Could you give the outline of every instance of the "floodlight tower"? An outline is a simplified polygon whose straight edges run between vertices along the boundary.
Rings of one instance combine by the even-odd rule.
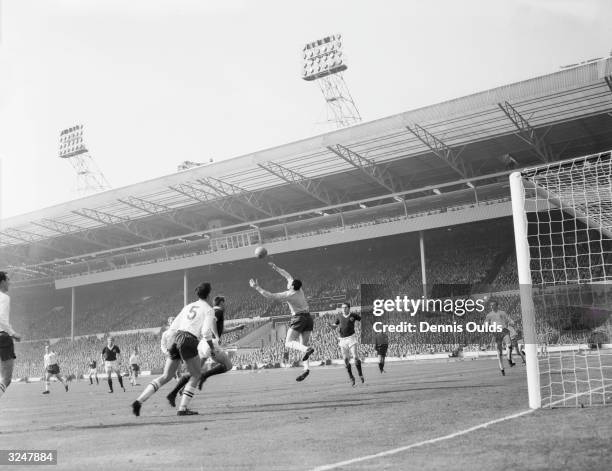
[[[94,192],[106,190],[112,188],[102,172],[98,168],[94,160],[85,146],[83,138],[83,125],[77,125],[61,131],[60,136],[59,157],[63,159],[68,159],[75,170],[77,175],[77,191],[81,194],[88,194]]]
[[[308,81],[317,81],[327,105],[327,121],[340,128],[361,122],[362,119],[343,77],[343,72],[348,69],[343,57],[342,44],[342,37],[339,33],[306,44],[303,49],[303,64],[302,79]]]

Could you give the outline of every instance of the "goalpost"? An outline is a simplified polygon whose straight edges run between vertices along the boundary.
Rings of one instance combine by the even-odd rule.
[[[510,180],[518,274],[530,407],[576,406],[612,404],[612,350],[605,348],[612,340],[612,162],[612,152],[597,154],[525,169],[510,176]],[[538,345],[542,347],[539,356]]]

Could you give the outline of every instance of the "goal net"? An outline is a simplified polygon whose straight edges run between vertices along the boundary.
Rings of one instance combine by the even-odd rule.
[[[540,166],[513,173],[510,178],[523,329],[525,344],[530,408],[547,407],[601,405],[612,404],[612,225],[612,153],[607,152]]]

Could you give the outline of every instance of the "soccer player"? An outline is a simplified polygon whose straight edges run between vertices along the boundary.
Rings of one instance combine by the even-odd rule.
[[[485,318],[485,323],[495,326],[501,326],[501,331],[493,333],[493,337],[496,344],[498,362],[501,374],[505,377],[505,372],[503,364],[503,345],[504,339],[509,333],[508,327],[510,322],[510,320],[505,312],[498,310],[498,302],[495,300],[489,300],[490,311]]]
[[[139,362],[139,357],[135,348],[132,353],[129,359],[130,369],[130,379],[132,386],[136,386],[136,380],[140,371]]]
[[[198,345],[198,353],[201,360],[201,374],[197,389],[201,390],[204,382],[211,376],[221,374],[231,370],[233,366],[229,355],[220,345],[221,336],[226,333],[244,329],[244,325],[240,325],[224,330],[225,297],[219,296],[215,296],[213,303],[213,308],[214,312],[218,338],[213,336],[213,343],[215,347],[215,352],[214,365],[209,368],[205,367],[207,359],[211,358],[210,349],[206,340],[201,340]],[[191,376],[188,374],[182,376],[175,386],[175,388],[167,395],[167,399],[174,408],[177,394],[190,380]]]
[[[521,357],[523,365],[526,363],[524,352],[520,349],[518,344],[519,334],[518,330],[516,329],[514,321],[510,318],[508,328],[509,333],[506,338],[507,348],[508,354],[507,359],[511,368],[517,364],[512,361],[512,354],[514,348]]]
[[[345,302],[341,305],[342,310],[341,314],[337,316],[334,323],[329,325],[333,328],[338,328],[339,334],[339,344],[351,384],[355,387],[355,378],[352,371],[350,360],[351,356],[353,359],[362,384],[365,381],[363,375],[361,361],[358,356],[357,351],[358,341],[355,332],[355,321],[361,321],[360,315],[350,312],[350,304]]]
[[[384,372],[385,360],[387,353],[389,341],[386,332],[376,332],[374,335],[375,349],[378,355],[378,364],[381,375]]]
[[[96,360],[92,358],[88,364],[89,368],[89,377],[90,385],[93,385],[92,376],[95,378],[97,386],[98,384],[99,386],[99,380],[97,374],[97,364]]]
[[[207,302],[211,289],[210,283],[201,283],[195,290],[199,299],[185,306],[171,324],[168,332],[172,331],[176,334],[168,334],[164,340],[173,339],[173,343],[167,350],[167,357],[163,374],[147,385],[139,397],[131,404],[134,415],[139,416],[143,403],[148,399],[174,376],[182,359],[186,365],[191,377],[184,390],[177,415],[184,416],[197,414],[197,412],[188,409],[189,404],[195,393],[200,376],[201,363],[198,354],[198,342],[202,337],[208,342],[212,357],[215,358],[216,352],[212,340],[214,335],[218,337],[216,330],[215,318],[212,307]],[[162,344],[162,351],[166,346]]]
[[[7,293],[9,289],[9,279],[6,272],[0,270],[0,399],[6,391],[12,380],[15,356],[13,339],[18,342],[22,339],[11,326],[9,322],[10,314],[10,298]]]
[[[107,375],[107,380],[109,387],[109,393],[113,393],[112,371],[116,373],[120,385],[125,393],[125,390],[119,366],[121,362],[120,350],[118,346],[114,344],[114,338],[110,335],[107,339],[107,346],[105,346],[102,352],[102,359],[104,362],[105,371]]]
[[[49,387],[51,377],[55,376],[64,386],[66,392],[68,392],[68,384],[66,380],[60,375],[60,370],[58,362],[56,353],[51,350],[48,344],[45,347],[44,363],[45,369],[45,389],[42,394],[50,394]]]
[[[296,378],[296,381],[303,381],[309,374],[309,358],[315,349],[308,345],[314,325],[313,319],[309,311],[309,307],[302,286],[302,282],[298,279],[294,279],[288,272],[280,268],[270,261],[269,266],[287,280],[287,291],[276,293],[272,293],[259,286],[257,280],[251,279],[249,282],[250,286],[255,289],[264,297],[278,301],[286,301],[291,312],[292,316],[287,333],[285,344],[286,348],[297,350],[303,353],[303,373]]]

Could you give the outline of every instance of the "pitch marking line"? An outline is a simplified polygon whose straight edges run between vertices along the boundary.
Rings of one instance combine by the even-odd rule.
[[[490,421],[484,423],[479,425],[443,436],[419,442],[389,450],[344,461],[316,467],[311,471],[325,471],[334,469],[360,462],[392,455],[418,447],[443,441],[467,434],[480,429],[486,428],[492,425],[527,415],[534,412],[539,409],[530,409]],[[577,394],[564,399],[553,402],[548,406],[552,406],[567,400],[584,395],[589,394],[589,391]],[[600,389],[605,389],[606,385],[593,389],[590,393],[594,392]]]

